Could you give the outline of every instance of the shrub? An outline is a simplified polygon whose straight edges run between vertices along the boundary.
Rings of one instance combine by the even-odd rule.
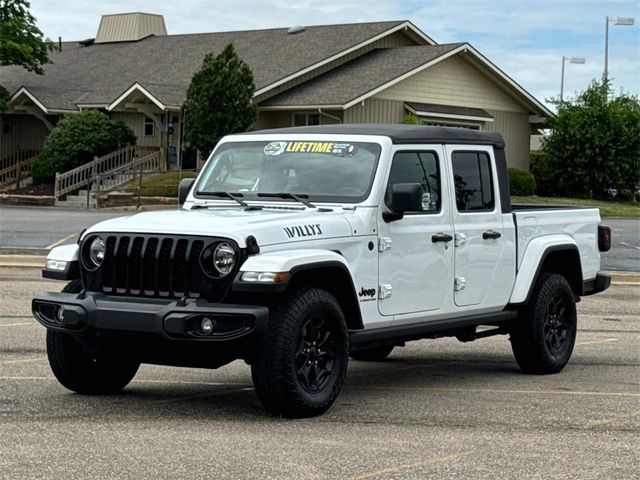
[[[510,195],[523,196],[530,196],[536,194],[536,181],[533,174],[530,172],[522,169],[514,168],[509,168],[508,170]]]
[[[134,144],[136,140],[134,133],[123,122],[111,119],[106,115],[95,110],[88,110],[67,115],[59,122],[46,139],[41,154],[32,167],[32,175],[34,183],[47,183],[53,181],[56,172],[64,172],[93,160],[94,156],[102,156],[128,144]]]
[[[417,116],[410,112],[406,114],[405,114],[402,121],[403,124],[415,125],[419,124],[419,120]]]
[[[533,175],[536,185],[536,193],[540,196],[559,196],[560,190],[557,178],[558,178],[555,165],[550,161],[548,156],[544,155],[542,151],[538,150],[539,151],[532,151],[530,159],[530,171]]]

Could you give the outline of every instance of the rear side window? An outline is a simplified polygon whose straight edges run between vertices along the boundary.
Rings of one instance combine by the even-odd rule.
[[[407,151],[405,152],[397,152],[394,156],[386,191],[385,202],[388,207],[391,203],[391,193],[394,184],[403,183],[420,183],[424,189],[423,200],[423,211],[420,213],[436,213],[440,211],[441,202],[440,195],[440,176],[437,155],[433,152],[425,152]]]
[[[490,157],[484,152],[454,152],[452,155],[452,165],[455,187],[457,209],[461,212],[489,211],[493,210],[495,205],[491,172]]]

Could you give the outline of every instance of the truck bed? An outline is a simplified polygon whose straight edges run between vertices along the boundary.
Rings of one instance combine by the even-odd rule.
[[[516,228],[517,250],[517,265],[519,270],[526,251],[531,241],[540,237],[558,235],[568,236],[575,242],[579,250],[583,276],[585,280],[595,278],[600,266],[600,256],[597,245],[598,245],[597,232],[600,219],[599,209],[594,208],[554,205],[512,205],[512,211]]]
[[[585,206],[565,205],[541,204],[512,204],[512,211],[521,211],[538,210],[542,211],[549,210],[577,210],[592,209],[592,207]]]

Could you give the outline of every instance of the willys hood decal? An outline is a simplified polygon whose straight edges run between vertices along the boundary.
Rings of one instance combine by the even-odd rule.
[[[198,210],[170,210],[140,213],[132,216],[116,218],[99,223],[88,229],[85,235],[96,232],[191,235],[224,237],[233,239],[241,246],[245,246],[245,239],[250,235],[255,237],[259,245],[263,245],[350,236],[352,231],[343,213],[333,212],[311,212],[268,209],[245,211],[240,208],[226,208],[222,207]]]

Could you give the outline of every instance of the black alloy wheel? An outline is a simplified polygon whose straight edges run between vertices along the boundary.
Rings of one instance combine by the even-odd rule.
[[[336,355],[335,332],[333,332],[327,319],[319,315],[315,315],[308,320],[303,327],[300,335],[299,348],[296,354],[296,374],[301,385],[308,393],[315,393],[324,389],[329,381],[334,368]]]
[[[544,328],[544,333],[545,343],[550,352],[556,354],[562,351],[567,341],[569,329],[565,316],[566,312],[566,306],[562,297],[558,295],[551,297],[547,304]]]

